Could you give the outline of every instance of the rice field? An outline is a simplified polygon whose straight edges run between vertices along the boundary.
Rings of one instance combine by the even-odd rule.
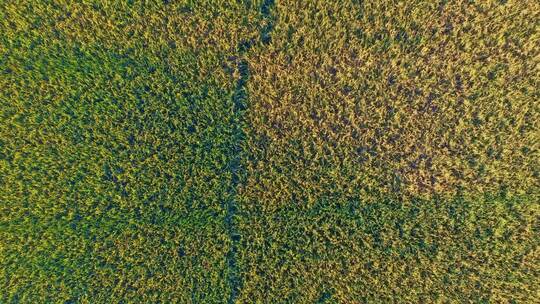
[[[0,0],[0,303],[537,303],[540,290],[540,43],[540,4],[530,0],[435,1],[299,0],[30,1]]]

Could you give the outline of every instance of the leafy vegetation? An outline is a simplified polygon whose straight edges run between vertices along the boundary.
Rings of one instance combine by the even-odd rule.
[[[539,4],[533,1],[323,1],[238,1],[234,0],[172,1],[0,1],[0,303],[454,303],[534,303],[540,289],[539,208],[540,191],[538,33]]]
[[[238,224],[243,238],[240,262],[245,282],[239,300],[243,303],[530,303],[538,297],[540,261],[538,255],[540,107],[538,101],[538,4],[530,1],[434,1],[430,2],[362,1],[322,1],[277,1],[268,20],[272,22],[271,42],[250,52],[249,110],[246,114],[247,123],[244,164],[248,178],[240,188],[241,214]]]
[[[49,1],[10,1],[1,4],[0,133],[1,142],[0,241],[0,303],[79,302],[83,303],[168,302],[221,303],[231,292],[226,256],[231,246],[230,233],[224,222],[227,214],[226,202],[232,199],[230,164],[237,139],[233,131],[238,125],[238,116],[233,110],[233,97],[238,72],[234,56],[241,41],[251,36],[250,20],[257,12],[235,2],[226,1],[143,4],[124,2],[53,3]]]

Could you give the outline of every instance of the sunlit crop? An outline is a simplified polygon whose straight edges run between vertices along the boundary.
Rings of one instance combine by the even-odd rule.
[[[0,303],[535,303],[540,289],[539,217],[540,175],[539,31],[540,3],[527,0],[490,1],[223,0],[141,1],[4,1],[0,1]]]

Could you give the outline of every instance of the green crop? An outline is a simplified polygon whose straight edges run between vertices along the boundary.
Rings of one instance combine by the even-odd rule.
[[[540,5],[534,1],[325,1],[275,0],[90,1],[0,1],[0,303],[534,303],[540,286],[539,222],[540,174],[539,31]]]
[[[225,223],[227,201],[232,200],[230,164],[235,155],[232,151],[238,139],[232,131],[238,124],[238,114],[232,111],[237,69],[234,57],[239,42],[249,36],[253,12],[243,5],[225,1],[146,4],[123,2],[64,3],[45,1],[12,2],[1,3],[0,128],[2,189],[0,195],[0,303],[86,302],[91,303],[150,302],[219,303],[231,293],[226,255],[231,249],[231,239]]]

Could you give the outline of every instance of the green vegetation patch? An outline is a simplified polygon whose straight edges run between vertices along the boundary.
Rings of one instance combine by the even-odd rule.
[[[537,201],[526,198],[487,197],[481,200],[471,201],[461,198],[450,200],[416,200],[407,203],[382,199],[375,201],[354,200],[348,201],[337,198],[323,198],[309,209],[291,205],[272,212],[251,208],[240,225],[243,237],[240,264],[245,276],[239,303],[374,303],[397,302],[415,303],[430,302],[438,303],[469,302],[508,302],[523,303],[534,302],[538,285],[538,240],[536,236],[538,208]]]
[[[250,38],[250,21],[257,12],[240,3],[224,1],[140,4],[133,1],[69,3],[3,1],[0,7],[0,121],[0,179],[0,302],[5,303],[115,303],[138,302],[220,303],[231,295],[230,272],[227,256],[231,248],[230,227],[226,227],[227,202],[233,199],[231,162],[238,139],[234,133],[238,120],[233,101],[238,75],[235,53],[241,41]]]
[[[538,3],[531,1],[327,1],[323,0],[84,1],[75,3],[63,1],[0,1],[0,303],[493,303],[534,303],[539,291],[540,114],[538,84]]]

